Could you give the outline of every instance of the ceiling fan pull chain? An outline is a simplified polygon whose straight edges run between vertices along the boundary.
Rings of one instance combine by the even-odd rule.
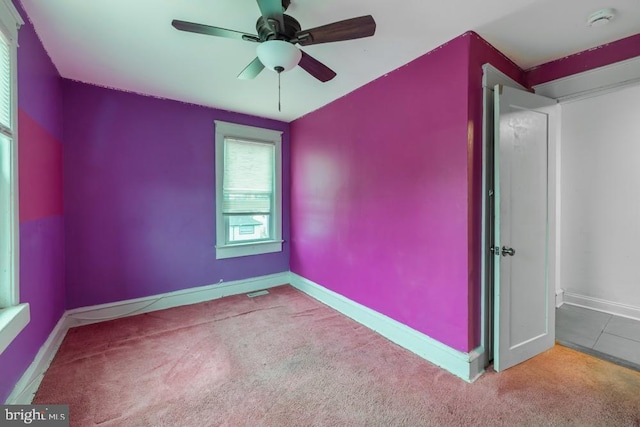
[[[278,75],[278,111],[281,112],[281,76],[283,70],[284,72],[284,67],[278,66],[274,68]]]

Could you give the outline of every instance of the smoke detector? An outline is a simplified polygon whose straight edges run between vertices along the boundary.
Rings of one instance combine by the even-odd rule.
[[[598,27],[603,26],[609,23],[615,16],[615,10],[611,8],[605,8],[592,13],[588,18],[587,21],[588,26],[594,27]]]

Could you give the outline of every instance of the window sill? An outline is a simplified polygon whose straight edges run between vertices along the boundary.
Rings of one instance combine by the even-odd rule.
[[[277,240],[275,241],[255,242],[243,244],[239,244],[220,246],[216,246],[216,259],[223,259],[246,256],[255,255],[278,252],[282,252],[282,240]]]
[[[28,304],[21,304],[16,306],[0,309],[0,355],[26,326],[30,320],[30,310]]]

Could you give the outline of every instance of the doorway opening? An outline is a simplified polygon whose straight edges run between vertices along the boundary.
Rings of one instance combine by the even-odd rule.
[[[627,348],[618,344],[619,339],[636,340],[640,350],[640,323],[631,325],[632,317],[640,318],[640,293],[635,291],[633,305],[617,304],[615,310],[622,311],[623,319],[615,318],[610,306],[596,298],[576,295],[568,281],[566,269],[564,276],[560,274],[564,263],[568,267],[567,242],[574,239],[565,230],[561,230],[561,213],[566,211],[568,201],[565,201],[565,210],[561,209],[562,203],[561,142],[554,146],[549,145],[549,200],[553,205],[549,211],[549,222],[555,230],[551,232],[547,248],[549,252],[548,282],[552,287],[552,296],[558,309],[545,315],[558,315],[558,328],[551,332],[560,343],[575,347],[563,335],[567,328],[566,323],[567,318],[578,319],[577,332],[585,334],[586,328],[580,330],[580,323],[584,323],[584,316],[575,314],[579,310],[595,309],[597,319],[591,323],[602,329],[595,334],[604,340],[612,337],[604,334],[615,335],[614,341],[619,348]],[[500,216],[494,208],[496,195],[493,190],[499,183],[495,182],[494,167],[493,101],[496,84],[525,89],[488,64],[484,68],[483,90],[484,95],[483,196],[482,309],[483,316],[482,343],[487,352],[486,365],[494,358],[499,341],[493,329],[499,330],[501,319],[496,314],[496,303],[494,283],[497,266],[493,261],[497,251],[502,252],[502,247],[494,244],[495,228],[494,219]],[[638,86],[640,71],[640,57],[535,87],[536,93],[555,99],[560,103],[559,111],[568,101],[589,97],[632,85]],[[640,281],[640,267],[636,267],[637,262],[632,263],[634,267],[635,289]],[[638,369],[618,357],[607,357],[612,361]],[[640,211],[640,196],[636,205],[631,205],[631,212]],[[557,126],[558,141],[562,136],[562,128]],[[640,351],[626,349],[635,355],[640,358]],[[640,109],[639,104],[633,113],[636,117]],[[602,357],[597,351],[586,351]],[[625,331],[631,331],[631,336],[624,336]],[[563,237],[565,246],[560,245]]]
[[[640,371],[640,295],[638,288],[640,277],[638,238],[640,234],[637,224],[640,202],[636,184],[640,176],[638,170],[640,127],[636,118],[640,112],[640,84],[634,83],[600,91],[562,101],[562,154],[562,281],[559,289],[557,339],[560,343]]]

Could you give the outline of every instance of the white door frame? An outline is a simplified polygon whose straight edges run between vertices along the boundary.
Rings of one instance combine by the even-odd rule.
[[[500,84],[525,90],[525,88],[489,64],[484,64],[482,85],[483,91],[483,126],[482,149],[482,183],[481,254],[481,314],[482,318],[481,325],[481,344],[485,350],[483,354],[483,366],[488,366],[493,357],[493,287],[492,289],[493,256],[489,251],[492,241],[492,225],[489,220],[489,210],[491,196],[489,192],[489,179],[493,180],[492,160],[494,128],[494,86]]]

